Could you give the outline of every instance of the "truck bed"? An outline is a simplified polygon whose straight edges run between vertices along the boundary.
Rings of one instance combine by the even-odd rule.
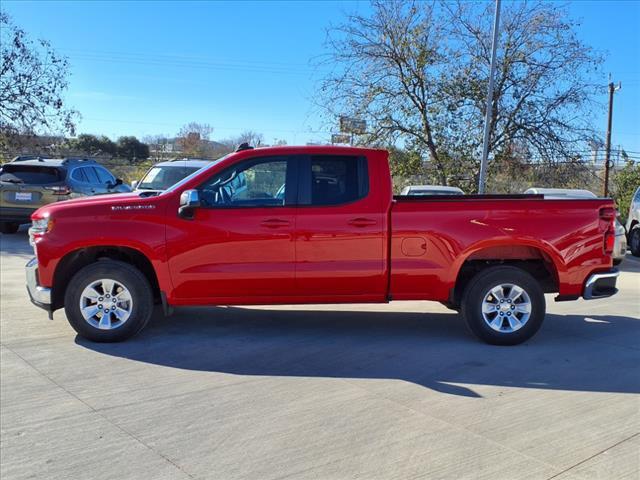
[[[395,196],[391,209],[390,290],[393,299],[421,298],[446,302],[451,296],[457,277],[465,263],[513,260],[543,260],[556,278],[560,296],[572,297],[581,295],[585,278],[603,265],[611,266],[611,258],[603,251],[603,234],[599,211],[606,207],[614,208],[611,199],[546,199],[541,195],[470,195],[460,196],[445,195],[441,196]]]

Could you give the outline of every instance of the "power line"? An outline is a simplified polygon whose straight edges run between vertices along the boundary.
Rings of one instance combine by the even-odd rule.
[[[167,55],[114,52],[91,52],[79,50],[66,50],[75,52],[71,58],[112,63],[138,64],[165,67],[196,68],[218,70],[242,71],[246,72],[303,75],[308,75],[325,69],[308,65],[277,62],[231,61],[222,61],[204,57],[191,57]]]

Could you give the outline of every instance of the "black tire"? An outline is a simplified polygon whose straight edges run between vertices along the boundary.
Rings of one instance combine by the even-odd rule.
[[[15,222],[0,222],[0,233],[7,234],[14,234],[19,231],[20,224]]]
[[[495,345],[517,345],[531,338],[540,328],[544,320],[546,307],[544,294],[538,281],[526,271],[512,266],[498,266],[488,268],[480,272],[471,279],[464,292],[462,302],[462,314],[470,330],[479,338],[487,343]],[[518,318],[514,311],[514,317],[510,317],[511,311],[499,311],[506,316],[499,320],[505,331],[498,331],[491,327],[485,320],[482,310],[484,300],[495,287],[508,284],[515,285],[521,288],[529,296],[530,310],[529,317],[519,329],[512,331],[506,331],[510,328],[508,318]],[[497,297],[487,297],[496,301],[496,309],[502,308]],[[513,303],[524,301],[523,295]],[[506,302],[504,308],[512,308]],[[495,315],[491,320],[497,319],[498,311]],[[493,311],[486,315],[494,315]]]
[[[151,287],[145,276],[137,269],[129,264],[113,260],[102,260],[84,267],[75,274],[71,280],[65,293],[65,313],[70,324],[78,334],[87,339],[96,342],[118,342],[132,337],[144,328],[150,319],[153,309],[153,295]],[[85,288],[100,279],[109,279],[126,288],[129,292],[132,299],[129,318],[114,329],[104,330],[92,325],[83,317],[80,307],[81,295]]]
[[[636,257],[640,257],[640,226],[635,226],[632,230],[629,236],[629,247],[632,255]]]

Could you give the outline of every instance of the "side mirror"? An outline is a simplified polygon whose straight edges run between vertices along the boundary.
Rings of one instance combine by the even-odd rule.
[[[180,197],[180,205],[178,211],[178,215],[183,218],[192,220],[194,218],[195,208],[199,207],[200,205],[199,193],[198,190],[192,189],[183,191]]]
[[[139,183],[139,181],[137,180],[131,182],[131,189],[134,190],[136,189]]]

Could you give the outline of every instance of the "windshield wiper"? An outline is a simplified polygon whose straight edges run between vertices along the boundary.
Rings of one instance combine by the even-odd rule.
[[[10,178],[8,179],[0,179],[0,181],[4,182],[17,184],[24,183],[24,181],[20,179],[14,178]]]

